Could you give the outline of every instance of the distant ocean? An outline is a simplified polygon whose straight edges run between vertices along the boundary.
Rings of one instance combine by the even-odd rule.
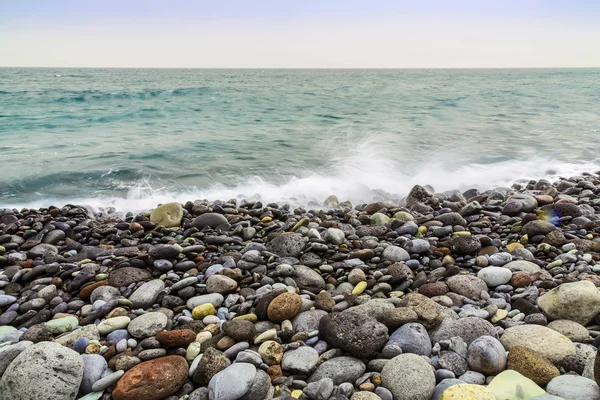
[[[244,198],[304,205],[320,204],[331,194],[353,202],[399,199],[415,184],[431,184],[437,191],[509,185],[516,180],[600,171],[600,69],[480,70],[322,70],[12,69],[0,69],[0,208],[79,204],[95,207],[114,207],[120,211],[140,211],[169,200],[219,199]]]

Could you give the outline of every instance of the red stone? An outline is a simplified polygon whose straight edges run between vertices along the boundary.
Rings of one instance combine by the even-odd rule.
[[[162,344],[169,347],[181,347],[186,346],[194,341],[196,337],[196,333],[189,329],[181,329],[177,330],[168,331],[164,330],[155,335],[156,340],[157,340]]]
[[[176,393],[183,385],[186,381],[188,373],[188,364],[184,357],[178,356],[168,356],[140,363],[126,372],[123,376],[117,383],[112,393],[113,400],[161,400]]]

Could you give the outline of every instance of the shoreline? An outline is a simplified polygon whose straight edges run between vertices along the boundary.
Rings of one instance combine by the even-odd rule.
[[[0,398],[35,398],[47,393],[62,393],[61,399],[167,399],[171,400],[288,398],[319,399],[431,399],[507,397],[522,389],[531,398],[547,393],[567,399],[600,397],[595,361],[600,337],[600,176],[591,173],[550,182],[541,180],[480,192],[474,189],[436,194],[417,184],[400,205],[381,202],[357,205],[329,196],[319,211],[273,203],[210,201],[162,204],[150,213],[92,214],[82,206],[0,211],[0,361]],[[62,357],[64,368],[44,367],[43,358]]]

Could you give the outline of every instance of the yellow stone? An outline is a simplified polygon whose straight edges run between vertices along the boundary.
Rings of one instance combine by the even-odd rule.
[[[428,229],[426,226],[419,226],[418,228],[418,232],[422,234],[423,234],[427,233]]]
[[[272,217],[268,216],[266,216],[261,219],[262,224],[263,223],[269,223],[273,221]]]
[[[510,251],[508,252],[514,252],[515,250],[524,248],[524,247],[521,243],[515,242],[509,244],[505,247]]]
[[[492,318],[491,320],[494,324],[495,323],[499,321],[502,320],[507,317],[508,313],[508,311],[503,309],[499,309],[496,313]]]
[[[294,390],[291,392],[291,396],[297,399],[301,398],[299,397],[304,393],[300,390]]]
[[[342,244],[338,247],[343,248],[347,249],[349,247],[347,245],[343,243],[344,244]]]
[[[258,319],[256,314],[245,314],[243,315],[237,316],[232,319],[237,320],[247,320],[252,322],[256,322]]]
[[[452,256],[447,255],[445,255],[442,261],[443,265],[454,264],[455,262],[455,261]]]
[[[471,232],[467,231],[459,231],[452,234],[455,236],[460,236],[462,237],[471,236]]]
[[[523,244],[523,245],[528,243],[528,235],[526,234],[522,236],[520,240],[520,243]]]
[[[486,387],[478,385],[472,384],[459,384],[450,387],[443,392],[439,400],[497,400],[493,393],[489,391]]]
[[[352,294],[357,295],[358,295],[362,294],[367,287],[367,283],[366,281],[362,281],[358,283],[352,291]]]
[[[404,292],[400,291],[391,291],[393,292],[389,292],[388,295],[391,299],[393,297],[397,298],[402,297],[404,294]]]
[[[195,307],[192,311],[192,318],[195,320],[201,320],[210,315],[214,315],[218,314],[214,306],[210,303],[206,303]]]

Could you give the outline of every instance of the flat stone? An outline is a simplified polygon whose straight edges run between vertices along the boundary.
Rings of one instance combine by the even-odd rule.
[[[128,299],[133,303],[134,308],[142,308],[144,309],[149,308],[156,303],[157,298],[160,293],[165,287],[164,281],[157,279],[145,283],[136,290]]]
[[[142,339],[152,336],[165,329],[168,323],[168,319],[165,314],[158,312],[151,312],[138,316],[129,323],[128,328],[129,333],[135,338]]]

